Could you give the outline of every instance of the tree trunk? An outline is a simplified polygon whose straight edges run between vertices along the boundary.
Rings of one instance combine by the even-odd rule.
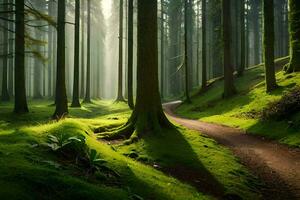
[[[83,0],[85,1],[81,1],[82,5],[81,20],[81,34],[82,32],[81,41],[81,79],[80,96],[82,98],[84,98],[85,94],[85,13],[84,15],[85,9],[85,2],[87,1]]]
[[[263,1],[264,21],[264,53],[265,69],[266,89],[267,92],[271,92],[273,90],[277,87],[276,82],[275,72],[274,55],[274,4],[273,0],[265,0]]]
[[[123,97],[123,0],[120,0],[119,11],[119,55],[118,72],[118,95],[116,101],[125,101]]]
[[[185,77],[185,96],[186,100],[184,100],[188,103],[191,103],[190,94],[189,95],[190,86],[189,77],[190,79],[189,72],[190,68],[188,60],[189,59],[188,52],[188,18],[189,6],[190,0],[186,0],[184,4],[184,51],[184,59]]]
[[[90,55],[91,47],[90,49],[91,45],[91,0],[89,0],[87,1],[88,5],[88,11],[87,30],[87,62],[86,79],[86,90],[84,102],[87,103],[91,103],[91,96],[90,92],[91,88],[91,53]]]
[[[158,37],[157,22],[157,0],[150,1],[138,1],[138,40],[137,71],[137,94],[136,105],[132,114],[128,122],[117,132],[109,137],[112,139],[124,137],[130,138],[132,142],[145,134],[161,132],[161,128],[169,128],[173,126],[168,120],[163,111],[159,91],[158,64],[158,45],[157,41]]]
[[[128,0],[128,104],[131,109],[134,109],[133,90],[133,18],[134,12],[133,14],[134,9],[133,4],[133,0]]]
[[[224,53],[224,95],[223,93],[224,98],[227,98],[232,96],[237,93],[234,84],[233,68],[231,56],[231,3],[230,5],[231,0],[224,0],[222,1],[223,15],[223,33]]]
[[[207,40],[206,29],[206,0],[202,0],[202,89],[200,90],[205,90],[207,86],[207,54],[206,56],[207,49],[206,38]]]
[[[29,112],[27,104],[26,94],[25,79],[25,24],[24,19],[25,21],[24,10],[24,0],[19,0],[15,2],[16,23],[15,46],[15,99],[14,112],[20,114]]]
[[[74,71],[73,90],[73,94],[72,107],[80,107],[79,92],[79,71],[80,53],[80,11],[80,0],[76,0],[75,3],[75,34],[74,39],[75,37],[74,50]]]
[[[240,57],[241,61],[240,65],[238,69],[238,76],[242,76],[244,72],[245,68],[246,59],[245,56],[246,56],[245,51],[245,39],[246,35],[245,26],[245,0],[241,0],[240,5],[240,17],[241,23],[240,27],[241,41],[241,48]]]
[[[57,33],[57,66],[56,87],[56,94],[55,101],[56,109],[53,118],[59,119],[63,117],[67,114],[68,114],[68,103],[66,91],[65,74],[65,16],[66,4],[66,0],[59,0],[58,2]]]
[[[165,42],[164,37],[165,33],[164,20],[164,0],[161,0],[161,17],[160,24],[161,34],[160,32],[161,38],[160,42],[161,50],[161,61],[161,66],[160,82],[161,86],[160,87],[161,99],[164,99],[164,72],[165,68],[164,55],[164,44]]]
[[[299,72],[300,70],[300,1],[298,0],[289,0],[289,6],[290,10],[289,17],[289,22],[290,42],[290,62],[287,68],[287,72],[289,73],[294,72]]]
[[[3,56],[3,68],[2,85],[2,89],[1,100],[4,101],[9,101],[10,99],[9,93],[8,90],[8,59],[9,53],[8,49],[9,45],[9,31],[4,29],[3,32],[4,32],[3,43],[3,49],[4,47]],[[9,0],[5,0],[4,2],[5,6],[5,10],[9,10],[8,1]],[[7,29],[9,29],[9,25],[8,21],[5,21],[4,23],[4,27]],[[7,13],[5,16],[8,20],[9,16]]]

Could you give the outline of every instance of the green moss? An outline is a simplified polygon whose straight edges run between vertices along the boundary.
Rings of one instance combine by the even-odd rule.
[[[229,126],[243,129],[250,133],[278,140],[282,143],[292,146],[300,147],[300,134],[298,126],[300,119],[299,115],[294,115],[284,121],[277,122],[273,121],[262,121],[260,118],[260,114],[269,103],[280,99],[284,92],[300,84],[300,74],[297,73],[286,75],[282,72],[278,72],[276,76],[279,88],[268,94],[265,92],[264,73],[262,66],[259,66],[246,71],[244,76],[236,79],[235,81],[239,94],[229,99],[222,99],[223,85],[223,81],[217,81],[205,94],[193,97],[193,104],[189,105],[185,104],[179,107],[177,113],[188,118],[197,119],[208,122],[217,123]],[[290,121],[295,122],[296,126],[290,126]],[[277,61],[277,63],[282,62],[282,59]]]
[[[49,120],[54,108],[50,106],[50,102],[36,101],[31,102],[31,113],[19,116],[11,114],[12,104],[1,105],[0,126],[0,193],[2,198],[9,199],[110,199],[131,199],[136,195],[149,199],[154,197],[157,199],[182,199],[186,197],[189,199],[209,199],[210,197],[204,194],[197,192],[194,188],[175,179],[167,176],[151,167],[142,164],[132,160],[116,152],[109,146],[96,140],[96,136],[93,133],[93,129],[100,126],[116,126],[125,122],[129,116],[130,112],[125,104],[113,104],[110,102],[100,101],[79,109],[70,109],[70,118],[58,122]],[[109,167],[117,171],[121,176],[120,183],[116,184],[112,184],[109,180],[98,179],[95,177],[91,179],[87,179],[82,171],[71,165],[61,163],[56,156],[47,150],[35,145],[45,142],[47,135],[61,133],[71,135],[85,135],[89,147],[97,150],[108,163]]]
[[[215,141],[204,136],[195,131],[188,130],[181,127],[176,130],[166,130],[160,135],[145,137],[137,142],[130,145],[116,145],[115,149],[122,154],[130,156],[134,152],[137,156],[136,160],[152,165],[158,165],[163,171],[186,181],[184,176],[194,176],[189,181],[189,183],[196,182],[195,187],[197,185],[209,187],[214,190],[212,195],[225,194],[234,194],[245,199],[258,198],[257,189],[257,180],[247,172],[247,171],[232,154],[229,150],[218,145]],[[183,171],[184,173],[183,177],[181,176]]]

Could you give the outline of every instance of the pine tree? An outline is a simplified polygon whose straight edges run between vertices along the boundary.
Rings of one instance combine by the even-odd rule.
[[[68,114],[68,103],[66,91],[65,74],[66,67],[65,64],[65,18],[66,4],[66,0],[59,0],[58,3],[58,7],[57,28],[57,65],[56,86],[56,92],[55,101],[56,109],[53,118],[58,119],[62,118],[63,117],[67,114]]]
[[[289,22],[290,42],[290,61],[286,71],[289,73],[294,72],[299,72],[300,70],[300,1],[298,0],[289,0],[289,6],[290,10],[289,15]]]
[[[130,118],[126,124],[112,135],[109,136],[110,139],[123,138],[123,137],[130,138],[132,142],[143,135],[155,132],[160,132],[162,128],[171,128],[172,124],[168,120],[163,111],[159,91],[158,66],[158,44],[157,42],[158,38],[157,15],[157,0],[152,0],[150,1],[138,1],[138,39],[137,46],[138,44],[137,67],[137,90],[136,105]]]
[[[80,49],[80,0],[76,0],[75,3],[75,36],[74,47],[75,45],[74,52],[74,71],[73,90],[73,94],[72,107],[80,107],[79,92],[79,73]]]
[[[16,23],[15,25],[16,29],[15,34],[15,99],[14,112],[20,114],[29,112],[28,108],[26,95],[25,78],[25,19],[24,0],[17,0],[15,3],[15,10],[16,20],[15,18]]]
[[[222,1],[223,15],[223,33],[224,53],[224,81],[224,95],[223,93],[224,98],[227,98],[232,96],[237,93],[234,84],[234,79],[233,72],[234,72],[232,63],[231,54],[231,0],[224,0]]]
[[[263,1],[264,21],[264,51],[265,69],[266,89],[267,92],[271,92],[273,90],[277,87],[275,73],[274,52],[274,42],[275,38],[274,31],[274,1],[272,0],[265,0]]]

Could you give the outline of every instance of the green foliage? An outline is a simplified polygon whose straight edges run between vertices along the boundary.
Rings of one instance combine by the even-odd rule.
[[[51,148],[54,152],[61,151],[67,146],[71,146],[72,144],[79,149],[80,148],[85,145],[85,137],[83,136],[77,136],[69,137],[65,134],[60,134],[56,136],[50,134],[50,135],[46,136],[48,137],[48,143],[46,143],[47,146]]]

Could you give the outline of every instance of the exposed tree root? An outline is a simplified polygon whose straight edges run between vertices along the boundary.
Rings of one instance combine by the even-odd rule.
[[[138,116],[135,112],[133,114],[126,124],[116,129],[113,129],[109,131],[100,133],[99,138],[106,140],[115,140],[124,139],[126,143],[131,143],[136,141],[145,135],[151,133],[161,133],[162,128],[174,128],[174,125],[170,123],[162,111],[161,112],[153,113],[139,113],[139,115]]]

